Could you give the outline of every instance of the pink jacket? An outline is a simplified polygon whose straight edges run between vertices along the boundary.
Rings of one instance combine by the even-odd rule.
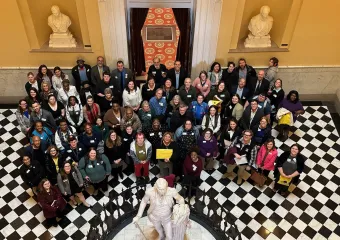
[[[264,164],[263,168],[266,170],[274,170],[274,165],[275,161],[277,158],[278,153],[277,149],[275,149],[268,153],[268,154],[264,162]],[[256,164],[259,165],[261,164],[264,156],[265,156],[266,152],[266,147],[263,145],[262,145],[258,152],[257,157]]]
[[[202,88],[201,82],[199,77],[198,77],[192,82],[192,86],[196,88],[198,92],[199,93],[203,94],[205,98],[208,94],[209,94],[211,86],[211,81],[208,79],[206,79],[206,81],[203,87]]]

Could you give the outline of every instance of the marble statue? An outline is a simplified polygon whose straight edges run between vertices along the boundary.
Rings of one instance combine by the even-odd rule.
[[[269,6],[262,6],[259,14],[253,17],[250,22],[248,28],[250,32],[244,43],[246,48],[256,48],[271,47],[271,41],[269,33],[272,27],[273,23],[273,19],[270,15],[269,17],[270,10]]]
[[[173,235],[172,240],[184,240],[187,228],[187,227],[191,227],[189,218],[190,212],[189,206],[187,204],[183,205],[177,204],[173,207],[172,221]]]
[[[75,48],[76,46],[76,40],[68,29],[71,24],[71,22],[70,18],[66,15],[60,12],[60,10],[58,6],[55,5],[51,7],[52,14],[48,18],[48,24],[52,29],[53,33],[51,34],[50,35],[49,47],[54,48]]]
[[[183,197],[179,195],[176,189],[169,187],[167,182],[164,178],[159,178],[155,183],[154,187],[147,189],[144,196],[142,200],[136,217],[133,218],[133,222],[138,226],[138,221],[142,216],[147,203],[150,203],[150,206],[147,212],[147,215],[150,221],[154,226],[158,233],[159,237],[144,236],[149,240],[155,239],[166,240],[174,240],[173,236],[172,211],[174,204],[173,197],[179,204],[179,206],[175,208],[186,208]],[[185,209],[180,209],[180,212],[186,213]],[[178,220],[186,220],[186,218],[183,219]],[[183,240],[183,238],[177,240]]]

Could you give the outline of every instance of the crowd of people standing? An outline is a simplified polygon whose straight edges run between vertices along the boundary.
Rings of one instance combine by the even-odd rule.
[[[244,171],[255,171],[265,176],[274,170],[275,184],[274,190],[285,196],[291,183],[296,181],[304,166],[304,158],[300,153],[299,145],[294,144],[289,151],[279,156],[271,133],[273,123],[277,122],[280,133],[278,137],[283,142],[289,137],[289,129],[304,110],[297,91],[284,92],[282,80],[276,77],[278,70],[278,59],[274,57],[270,59],[268,69],[257,71],[243,59],[238,60],[238,66],[233,62],[229,62],[226,69],[222,69],[218,61],[213,63],[209,72],[202,70],[196,78],[190,77],[179,61],[174,61],[174,68],[168,71],[157,56],[149,69],[146,83],[139,87],[131,70],[125,67],[122,61],[117,61],[117,68],[112,71],[104,63],[104,57],[97,57],[97,65],[91,67],[82,59],[77,59],[77,65],[71,70],[75,85],[71,84],[70,78],[58,67],[53,68],[53,72],[44,65],[40,66],[36,75],[31,72],[27,74],[28,80],[25,86],[27,97],[19,100],[16,116],[22,132],[26,135],[31,143],[24,149],[23,162],[20,172],[24,182],[32,188],[50,225],[56,225],[56,217],[62,215],[67,199],[77,206],[78,200],[90,208],[82,192],[92,186],[92,194],[97,195],[99,190],[108,197],[108,176],[112,175],[115,182],[127,175],[135,173],[136,184],[149,183],[149,168],[158,165],[161,177],[175,176],[175,180],[198,187],[200,183],[200,175],[203,170],[210,173],[218,162],[228,165],[223,178],[232,178],[237,167],[237,184],[242,184]]]

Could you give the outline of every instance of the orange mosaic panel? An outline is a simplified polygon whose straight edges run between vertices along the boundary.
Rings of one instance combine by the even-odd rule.
[[[153,64],[153,60],[157,55],[161,59],[161,63],[165,65],[168,69],[173,68],[174,62],[176,58],[177,49],[180,32],[175,19],[173,11],[171,8],[150,8],[147,16],[142,30],[144,51],[146,68],[147,73],[149,66]],[[145,36],[146,32],[146,26],[152,26],[156,27],[161,26],[169,26],[175,28],[175,38],[171,41],[147,41]]]

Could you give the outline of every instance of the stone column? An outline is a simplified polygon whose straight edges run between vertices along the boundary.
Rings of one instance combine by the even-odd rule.
[[[120,60],[124,61],[125,66],[128,67],[128,50],[127,41],[126,18],[126,8],[124,0],[98,0],[100,18],[102,33],[104,47],[104,51],[107,65],[112,69],[116,69],[116,61]]]
[[[219,29],[220,27],[221,9],[222,11],[223,0],[197,0],[196,4],[195,23],[195,27],[193,45],[192,66],[191,77],[192,79],[196,78],[201,70],[208,70],[211,64],[215,61],[217,45]]]

